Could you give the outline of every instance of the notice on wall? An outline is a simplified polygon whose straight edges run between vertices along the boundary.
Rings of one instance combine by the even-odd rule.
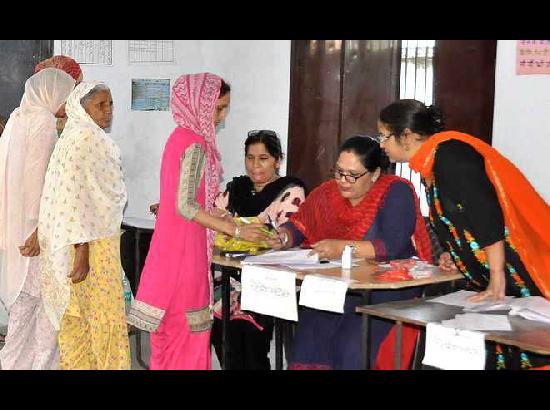
[[[174,47],[173,40],[128,40],[128,57],[130,63],[167,62],[174,62]]]
[[[168,111],[170,104],[170,79],[132,79],[131,92],[131,109],[135,111]]]
[[[296,294],[296,276],[294,272],[271,269],[264,267],[251,265],[247,265],[242,267],[241,280],[241,309],[255,312],[280,318],[287,320],[298,321]]]
[[[80,64],[112,65],[112,40],[61,40],[61,54],[72,58]]]
[[[550,40],[517,40],[516,59],[516,74],[519,75],[544,74],[550,74]]]
[[[445,327],[440,324],[432,323],[428,323],[426,329],[426,340],[425,355],[422,364],[445,370],[484,370],[486,354],[484,333],[479,332]]]

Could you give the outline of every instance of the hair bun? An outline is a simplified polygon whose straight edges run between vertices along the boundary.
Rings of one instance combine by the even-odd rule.
[[[442,128],[443,126],[443,115],[440,109],[438,108],[434,105],[431,105],[427,107],[427,112],[428,114],[431,118],[434,123],[438,125]]]

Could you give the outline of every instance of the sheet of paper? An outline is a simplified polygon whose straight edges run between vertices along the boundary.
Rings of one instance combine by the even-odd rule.
[[[61,54],[67,56],[71,57],[76,60],[79,64],[99,64],[112,65],[112,40],[61,40]]]
[[[128,40],[128,59],[130,63],[157,62],[174,62],[174,40]]]
[[[426,302],[440,303],[448,305],[459,306],[467,310],[481,312],[479,311],[502,310],[509,310],[509,302],[515,299],[514,297],[506,296],[504,302],[499,303],[495,303],[491,301],[486,301],[475,303],[468,301],[468,298],[477,294],[477,292],[471,291],[461,290],[456,292],[455,292],[432,299],[431,299]]]
[[[255,312],[280,318],[287,320],[298,321],[297,311],[296,288],[296,275],[292,272],[271,269],[259,266],[243,266],[241,274],[241,309]]]
[[[337,268],[341,266],[340,264],[332,263],[334,262],[331,262],[327,263],[318,263],[314,264],[308,263],[286,263],[282,265],[289,268],[289,269],[296,270],[310,270]]]
[[[453,329],[434,323],[428,323],[426,330],[426,341],[425,356],[423,360],[423,364],[446,370],[483,370],[485,367],[485,341],[483,333],[473,331]]]
[[[530,297],[518,298],[510,303],[511,309],[510,315],[519,315],[529,320],[535,320],[550,323],[550,301],[540,296],[532,296]]]
[[[511,331],[512,329],[509,319],[507,315],[470,313],[464,314],[457,314],[454,319],[442,321],[442,326],[466,330],[487,331]]]
[[[348,286],[348,281],[324,276],[311,274],[305,277],[301,285],[300,297],[299,304],[316,309],[330,311],[338,313],[343,313],[346,293]]]
[[[320,265],[319,258],[317,254],[310,256],[308,254],[312,251],[308,249],[299,250],[272,251],[259,255],[246,257],[242,262],[243,265],[264,265],[281,264],[285,265],[288,264],[311,265]]]

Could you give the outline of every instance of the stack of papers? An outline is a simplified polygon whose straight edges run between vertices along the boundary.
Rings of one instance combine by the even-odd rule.
[[[457,314],[454,319],[442,321],[441,323],[443,326],[457,329],[479,331],[511,331],[512,329],[507,315],[486,314],[472,313],[467,313],[465,314]]]
[[[519,298],[510,303],[511,308],[510,315],[518,315],[526,319],[550,323],[550,301],[540,296],[533,296],[529,297]]]
[[[271,251],[260,255],[246,257],[242,262],[242,265],[282,265],[291,269],[299,270],[310,269],[325,269],[339,267],[341,266],[341,260],[331,260],[327,262],[320,263],[318,254],[310,255],[311,251],[310,249],[301,249],[299,250]]]

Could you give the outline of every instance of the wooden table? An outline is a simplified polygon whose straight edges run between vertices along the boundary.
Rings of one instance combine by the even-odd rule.
[[[140,249],[139,246],[141,234],[144,232],[154,232],[155,221],[147,219],[127,217],[123,219],[121,229],[130,231],[134,231],[135,246],[134,249],[135,273],[136,292],[137,291],[140,279],[141,273],[140,267],[141,263]],[[141,330],[135,327],[136,343],[136,358],[138,362],[143,368],[148,369],[148,366],[142,358],[141,339]]]
[[[345,278],[350,279],[349,289],[361,291],[365,305],[370,304],[370,291],[375,290],[401,289],[410,287],[423,286],[453,281],[463,278],[461,273],[448,273],[441,271],[428,278],[408,281],[388,282],[377,280],[377,266],[375,262],[361,261],[347,273],[340,268],[301,270],[294,270],[297,280],[302,281],[307,275],[314,274],[338,278]],[[220,268],[222,275],[222,348],[224,367],[228,363],[229,351],[227,328],[230,321],[229,309],[230,287],[230,273],[238,273],[241,269],[241,261],[230,257],[222,256],[217,248],[214,252],[212,263]],[[282,369],[282,344],[280,326],[275,326],[276,357],[276,370]],[[370,326],[369,315],[363,315],[363,341],[370,345],[369,332]],[[370,368],[370,361],[366,348],[363,357],[364,369]],[[290,271],[288,267],[277,265],[262,265],[272,269]],[[279,323],[276,318],[275,325]]]
[[[361,306],[355,309],[365,317],[374,316],[395,321],[397,325],[395,359],[396,369],[400,368],[398,361],[400,356],[401,338],[401,327],[403,323],[407,323],[424,327],[431,322],[439,322],[452,319],[458,314],[464,313],[463,307],[453,306],[437,303],[427,302],[430,298],[390,302],[376,305]],[[550,324],[536,321],[527,320],[518,316],[508,316],[512,327],[512,331],[483,331],[486,340],[517,347],[523,350],[545,355],[550,355]],[[371,346],[366,346],[367,351]]]

